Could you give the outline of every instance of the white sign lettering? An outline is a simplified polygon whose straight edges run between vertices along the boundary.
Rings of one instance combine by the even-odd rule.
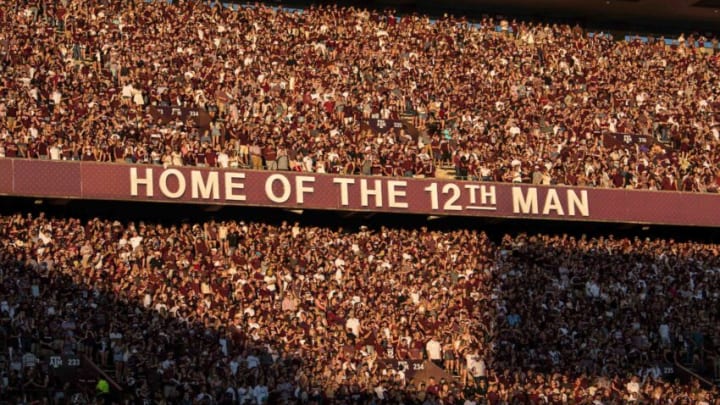
[[[291,188],[289,180],[284,176],[280,174],[273,174],[266,179],[265,186],[265,191],[266,195],[272,202],[279,203],[285,203],[290,198],[291,194]],[[282,193],[280,196],[276,195],[273,189],[274,184],[276,181],[280,183],[282,187]]]
[[[369,197],[374,195],[375,203],[375,207],[380,209],[383,205],[383,197],[381,180],[378,179],[373,181],[374,186],[371,188],[368,186],[369,180],[365,179],[361,179],[360,184],[360,188],[361,206],[365,207],[369,207]]]
[[[203,173],[198,171],[191,171],[191,182],[192,198],[198,199],[196,198],[210,199],[212,194],[212,199],[217,200],[220,198],[219,173],[215,171],[207,172],[207,180],[204,180],[202,176]]]
[[[347,178],[336,178],[332,180],[334,184],[340,184],[340,204],[345,207],[349,206],[349,185],[355,184],[355,180]]]
[[[246,196],[243,194],[236,194],[234,190],[240,190],[244,189],[244,183],[240,182],[236,182],[236,180],[245,180],[245,173],[231,172],[225,172],[225,197],[227,200],[238,201],[246,201]]]
[[[398,201],[399,198],[406,198],[406,192],[407,182],[399,180],[389,180],[388,183],[388,204],[390,208],[408,208],[409,204],[404,201]]]
[[[185,178],[182,173],[177,169],[169,169],[164,171],[160,176],[159,181],[159,187],[162,194],[168,198],[175,199],[182,197],[185,192],[186,188],[186,182]],[[168,179],[171,175],[175,177],[178,183],[177,190],[171,191],[168,187]]]
[[[551,188],[448,181],[423,181],[382,177],[370,178],[333,177],[311,174],[296,174],[285,172],[264,173],[192,169],[185,168],[131,167],[129,171],[129,194],[134,197],[214,201],[221,202],[242,202],[263,205],[269,202],[286,207],[308,205],[312,208],[337,209],[347,208],[354,209],[405,210],[409,212],[447,214],[467,213],[471,211],[494,211],[507,214],[572,217],[577,216],[590,217],[588,191],[571,188]]]
[[[315,178],[311,176],[298,176],[295,178],[296,190],[296,200],[297,204],[304,204],[304,198],[305,194],[311,194],[315,192],[314,187],[306,185],[307,183],[311,184],[315,182]]]
[[[145,178],[138,178],[138,169],[134,167],[130,169],[131,196],[138,196],[138,186],[141,185],[145,186],[146,190],[145,196],[149,197],[153,197],[153,172],[151,168],[145,168]]]
[[[589,216],[589,202],[586,190],[580,190],[578,195],[578,190],[567,189],[564,201],[561,197],[557,189],[551,188],[547,191],[543,202],[542,215],[575,216],[579,213],[582,216]],[[538,189],[535,187],[529,187],[523,192],[522,188],[516,186],[512,188],[512,197],[513,213],[518,214],[526,214],[539,215],[539,204]]]

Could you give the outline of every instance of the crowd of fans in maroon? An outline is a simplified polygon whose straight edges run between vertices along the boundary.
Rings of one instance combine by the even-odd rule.
[[[720,181],[718,146],[720,141],[717,43],[701,36],[680,37],[678,46],[667,46],[664,41],[615,41],[606,35],[589,36],[578,27],[483,19],[479,28],[462,18],[446,17],[432,22],[428,17],[339,7],[312,7],[299,12],[258,5],[234,10],[195,1],[158,2],[106,0],[79,1],[0,0],[0,144],[0,157],[11,157],[224,167],[403,176],[433,176],[438,164],[454,165],[459,177],[477,180],[711,192],[716,192]],[[643,134],[662,142],[609,144],[604,134]],[[406,119],[405,129],[369,130],[366,120],[372,117],[385,121]],[[155,113],[166,106],[168,114]]]
[[[717,404],[720,399],[715,389],[663,379],[664,352],[682,352],[692,357],[718,341],[719,258],[717,245],[656,240],[515,235],[494,242],[482,232],[468,230],[442,231],[362,228],[356,231],[284,223],[279,226],[238,221],[168,225],[95,219],[87,221],[17,215],[0,217],[0,330],[9,342],[2,359],[0,398],[12,401],[42,399],[64,403],[72,397],[73,386],[60,384],[48,370],[48,355],[85,355],[110,372],[131,403],[308,404],[559,404],[662,403]],[[412,381],[399,369],[387,366],[386,360],[431,360],[456,377],[443,381]]]
[[[495,242],[482,232],[379,229],[350,230],[231,221],[168,225],[14,215],[0,218],[0,332],[7,344],[0,356],[0,401],[64,403],[81,397],[73,385],[56,379],[47,360],[53,355],[83,355],[110,370],[130,403],[309,404],[720,403],[716,389],[662,379],[665,355],[676,352],[692,359],[720,342],[718,311],[720,267],[717,245],[657,240],[514,235]],[[452,164],[460,177],[474,180],[712,192],[720,187],[720,141],[717,42],[711,49],[689,45],[706,38],[683,38],[680,44],[617,42],[604,35],[588,36],[578,27],[484,20],[479,27],[459,18],[392,15],[351,8],[323,7],[291,12],[258,5],[234,11],[193,1],[163,2],[104,0],[0,1],[0,157],[402,176],[433,176],[437,164]],[[387,360],[429,360],[456,376],[445,381],[414,381]],[[659,143],[614,145],[605,134],[648,134]],[[404,129],[373,130],[366,120],[408,121]]]

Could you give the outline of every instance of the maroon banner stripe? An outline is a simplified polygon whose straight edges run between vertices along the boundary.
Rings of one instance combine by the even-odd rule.
[[[720,227],[720,195],[710,194],[551,186],[499,183],[483,183],[451,180],[325,175],[327,174],[212,169],[188,167],[164,168],[160,166],[0,159],[0,193],[19,196],[60,197],[111,200],[173,202],[205,204],[261,206],[291,209],[314,209],[463,216],[510,218],[527,218]]]
[[[0,159],[0,194],[9,194],[13,193],[13,160],[9,159]]]

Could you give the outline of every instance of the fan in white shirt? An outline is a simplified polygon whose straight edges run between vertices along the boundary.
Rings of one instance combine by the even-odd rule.
[[[221,151],[220,151],[217,156],[217,162],[219,167],[222,168],[227,168],[229,165],[229,157],[225,152]]]
[[[470,375],[475,378],[484,377],[486,376],[486,365],[482,357],[476,351],[466,355],[466,367]]]
[[[269,395],[269,392],[268,387],[262,384],[259,384],[253,388],[253,396],[255,397],[256,403],[258,405],[262,405],[266,403],[268,399]]]
[[[429,360],[433,360],[438,361],[442,359],[442,347],[440,342],[434,337],[426,343],[426,349]]]

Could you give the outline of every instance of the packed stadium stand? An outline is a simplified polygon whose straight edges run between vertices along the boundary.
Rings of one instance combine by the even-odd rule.
[[[108,379],[124,387],[124,398],[174,403],[473,403],[628,403],[709,403],[718,393],[693,381],[685,384],[665,379],[668,353],[677,353],[696,363],[718,343],[718,245],[658,239],[596,238],[517,234],[493,243],[484,233],[473,230],[438,231],[381,228],[352,231],[324,227],[237,221],[166,225],[95,218],[87,221],[20,214],[0,218],[2,253],[1,327],[7,343],[3,365],[5,399],[69,398],[77,393],[46,360],[53,356],[88,359],[108,371]]]
[[[0,404],[311,404],[315,405],[720,404],[720,262],[716,195],[720,186],[720,50],[716,39],[701,35],[619,37],[575,25],[485,17],[478,20],[334,5],[295,8],[193,1],[98,0],[24,1],[0,0]],[[449,221],[454,215],[485,219]],[[654,228],[659,224],[702,228]]]
[[[610,35],[589,33],[577,26],[485,19],[477,23],[454,17],[439,18],[330,6],[291,10],[260,5],[230,8],[193,1],[174,2],[114,1],[19,2],[3,0],[0,69],[0,156],[45,159],[224,167],[393,176],[452,176],[473,180],[640,189],[716,192],[719,180],[717,146],[720,141],[717,42],[704,37],[683,36],[668,43],[664,39],[616,41]]]

